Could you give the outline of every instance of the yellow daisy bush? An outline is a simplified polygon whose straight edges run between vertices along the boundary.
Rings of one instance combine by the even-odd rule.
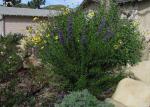
[[[34,45],[38,46],[42,44],[45,44],[47,42],[43,40],[44,37],[43,36],[47,37],[48,39],[50,36],[50,34],[43,35],[42,33],[43,31],[43,27],[44,29],[47,25],[46,21],[42,20],[44,21],[40,20],[42,21],[39,20],[37,23],[36,27],[34,27],[34,30],[32,27],[28,27],[27,31],[28,33],[29,34],[25,37],[29,39],[26,40],[28,40],[28,44],[30,44],[36,46]],[[39,19],[40,18],[36,17],[32,20],[34,21]]]

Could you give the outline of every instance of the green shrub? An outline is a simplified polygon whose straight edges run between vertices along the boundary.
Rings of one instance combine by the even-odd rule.
[[[23,93],[19,92],[18,93],[15,89],[16,83],[18,80],[17,76],[16,75],[17,70],[19,70],[22,66],[22,62],[21,58],[17,55],[17,48],[16,46],[21,38],[22,38],[22,35],[20,34],[9,34],[5,36],[0,36],[0,83],[0,94],[1,92],[0,101],[0,105],[2,106],[6,106],[6,107],[14,105],[17,101],[17,103],[21,102],[24,98]],[[13,78],[15,79],[12,79]]]
[[[140,61],[142,45],[142,40],[139,33],[133,23],[128,21],[129,20],[124,20],[120,19],[117,9],[114,3],[111,3],[111,7],[108,12],[104,11],[106,9],[101,5],[99,10],[96,12],[91,11],[87,15],[81,11],[72,12],[69,14],[58,17],[55,22],[50,25],[46,28],[44,33],[43,40],[45,44],[39,54],[44,63],[52,64],[54,72],[65,77],[69,82],[67,89],[75,90],[88,88],[92,93],[98,96],[101,93],[115,86],[122,77],[122,73],[118,73],[114,72],[114,69],[119,68],[128,64],[132,65]],[[49,36],[46,35],[51,35]]]
[[[56,103],[55,107],[114,107],[113,105],[105,102],[102,102],[96,99],[96,97],[92,95],[87,91],[89,90],[82,90],[84,91],[73,92],[70,94],[66,96],[65,96],[62,102],[63,103],[57,104]]]
[[[17,45],[19,40],[23,37],[22,36],[21,34],[9,34],[9,35],[2,37],[4,36],[0,36],[0,80],[8,78],[11,75],[13,75],[13,72],[17,70],[17,68],[18,70],[21,65],[22,67],[22,65],[21,61],[22,62],[20,58],[17,54],[17,50],[16,45]]]

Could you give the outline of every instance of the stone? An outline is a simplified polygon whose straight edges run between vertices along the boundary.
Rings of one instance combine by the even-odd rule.
[[[31,56],[26,58],[25,60],[24,58],[23,67],[26,68],[35,67],[40,68],[42,66],[41,59],[38,59],[33,53]]]
[[[138,64],[130,68],[130,70],[138,80],[145,82],[145,83],[150,85],[150,61],[143,61]]]
[[[126,79],[121,80],[118,85],[116,90],[112,97],[112,99],[121,103],[128,107],[150,107],[150,85],[146,84],[143,82],[136,80],[128,78],[124,78]]]
[[[104,101],[112,104],[116,107],[128,107],[124,105],[119,102],[114,100],[110,98],[108,98]]]

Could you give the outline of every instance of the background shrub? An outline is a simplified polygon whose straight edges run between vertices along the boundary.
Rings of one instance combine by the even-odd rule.
[[[63,77],[59,76],[52,71],[50,65],[46,65],[35,67],[30,64],[29,68],[24,68],[23,63],[25,61],[25,57],[30,57],[28,56],[24,56],[27,50],[26,45],[25,37],[24,37],[20,34],[11,34],[4,36],[5,37],[0,36],[0,105],[3,107],[13,107],[11,106],[18,107],[29,107],[40,106],[44,107],[46,106],[54,105],[54,102],[56,102],[57,98],[61,92],[64,86],[61,86],[66,83],[62,83],[63,81]],[[22,47],[25,52],[21,51],[20,53],[20,47]],[[21,44],[21,46],[17,46]],[[23,57],[21,56],[23,53]]]
[[[111,3],[111,9],[107,12],[102,4],[97,12],[90,11],[89,13],[85,13],[81,11],[72,12],[66,15],[67,11],[63,16],[57,17],[55,22],[48,26],[43,33],[46,36],[43,36],[43,40],[45,44],[40,51],[40,56],[44,63],[48,63],[52,65],[52,68],[54,72],[65,77],[69,82],[67,86],[67,90],[75,90],[88,88],[90,91],[98,97],[102,92],[106,91],[115,86],[118,82],[123,77],[121,72],[115,72],[114,69],[119,68],[128,64],[132,65],[140,61],[142,45],[142,41],[139,33],[133,23],[128,21],[129,20],[124,20],[120,19],[117,9],[116,5],[113,3]]]
[[[92,95],[87,91],[89,90],[85,90],[81,91],[75,92],[70,92],[72,93],[64,97],[63,101],[61,102],[63,103],[57,104],[56,103],[55,107],[114,107],[113,105],[108,103],[102,102],[96,99],[96,97]]]

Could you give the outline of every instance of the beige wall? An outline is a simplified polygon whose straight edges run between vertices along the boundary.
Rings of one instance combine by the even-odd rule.
[[[5,32],[6,34],[11,33],[19,33],[26,34],[27,33],[26,28],[28,26],[33,26],[36,24],[32,21],[33,19],[33,17],[29,17],[17,16],[5,16]]]
[[[139,29],[142,34],[147,38],[145,39],[150,39],[150,0],[146,0],[148,1],[143,1],[139,3],[134,5],[135,6],[128,4],[127,4],[120,8],[122,9],[122,10],[127,12],[127,13],[133,11],[133,13],[132,15],[134,16],[133,19],[137,21],[138,23],[139,21]],[[137,11],[136,13],[134,12]]]
[[[146,38],[147,36],[149,40],[150,38],[150,0],[149,1],[141,3],[138,7],[138,20],[140,23],[139,27],[141,32],[147,32],[145,34]]]
[[[120,6],[120,7],[121,12],[125,13],[123,12],[127,13],[126,16],[129,12],[131,15],[132,16],[128,19],[132,19],[137,21],[138,23],[139,21],[139,29],[142,34],[143,32],[143,35],[147,38],[145,39],[150,39],[150,0],[144,0],[142,1],[137,3],[133,5],[133,3],[126,3],[122,6]],[[93,4],[95,3],[91,4],[88,4],[84,10],[95,9],[93,10],[97,9],[96,6],[97,8],[97,4]]]
[[[3,35],[3,17],[4,16],[0,15],[0,35]]]

